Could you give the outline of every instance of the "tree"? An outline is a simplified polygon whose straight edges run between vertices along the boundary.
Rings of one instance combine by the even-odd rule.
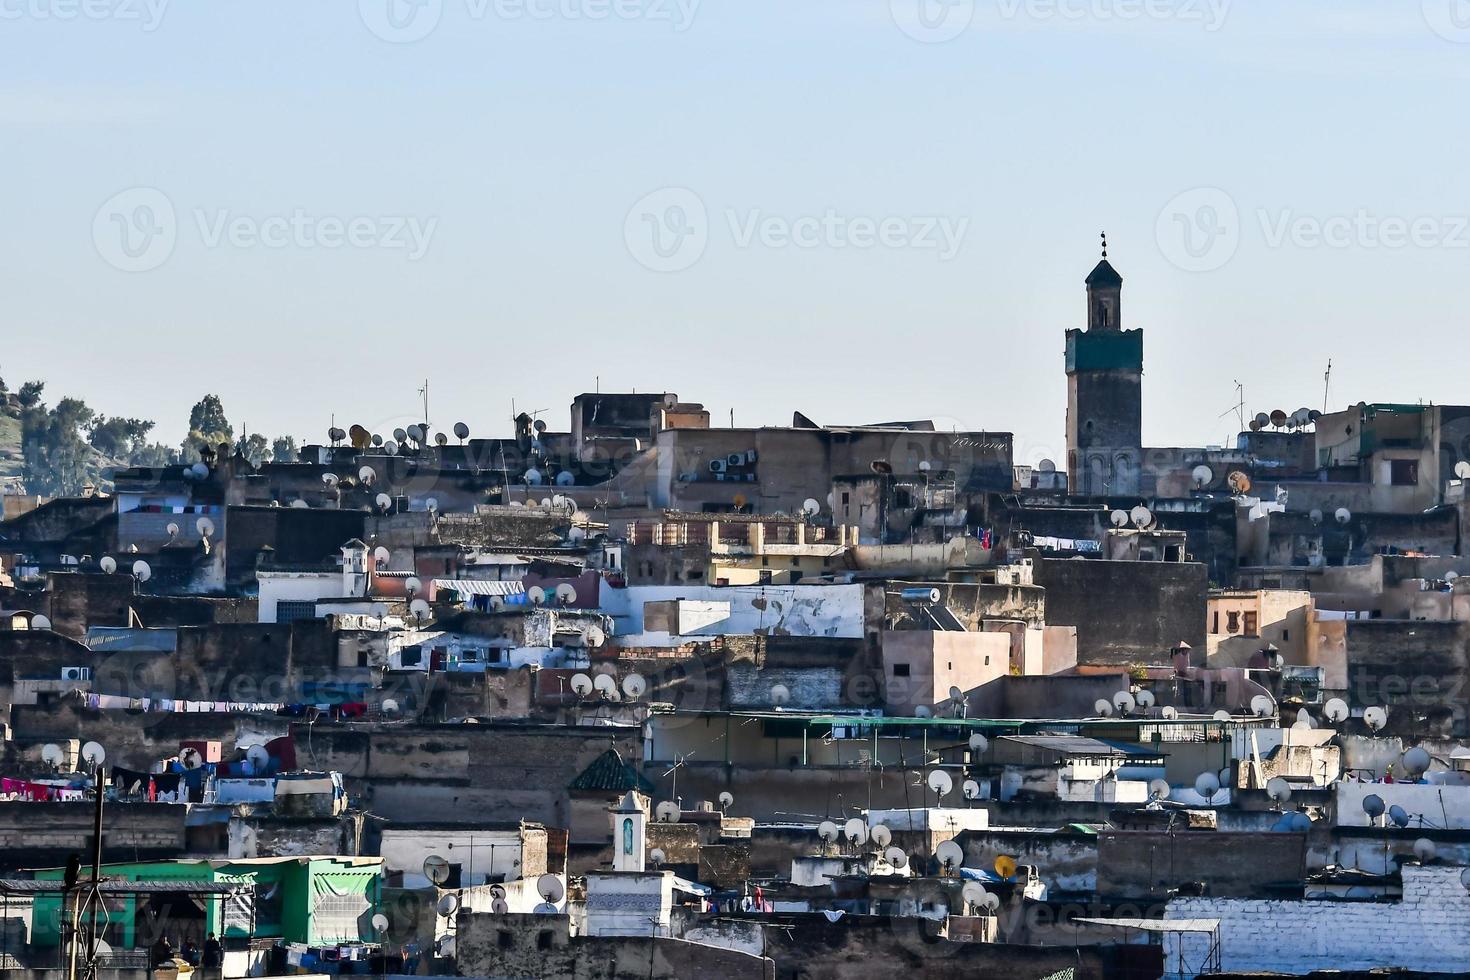
[[[107,417],[98,415],[92,424],[88,441],[100,454],[127,463],[133,463],[133,457],[147,445],[147,436],[155,426],[154,422],[135,418]]]
[[[272,458],[274,462],[281,463],[295,462],[297,458],[297,443],[292,435],[282,435],[275,438],[272,445]]]
[[[65,398],[49,411],[38,400],[26,409],[22,421],[23,477],[28,492],[50,496],[72,496],[80,493],[84,485],[96,482],[99,474],[96,455],[82,438],[81,432],[92,425],[96,414],[79,399]]]
[[[253,465],[257,467],[267,460],[270,454],[270,444],[264,436],[258,433],[254,433],[247,436],[242,436],[235,444],[235,450]]]
[[[41,406],[41,398],[46,383],[39,381],[30,381],[24,383],[16,394],[22,410],[29,410]]]
[[[197,462],[199,458],[199,448],[206,445],[217,446],[222,443],[234,443],[233,430],[227,419],[222,403],[217,395],[207,394],[191,408],[188,435],[182,447],[182,456],[185,462]]]

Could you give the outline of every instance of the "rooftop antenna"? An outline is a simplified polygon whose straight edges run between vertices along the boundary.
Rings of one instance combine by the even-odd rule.
[[[419,391],[423,401],[423,408],[424,428],[427,430],[429,426],[429,380],[426,378],[422,387]]]
[[[1326,414],[1328,410],[1330,390],[1330,384],[1333,366],[1331,358],[1330,357],[1324,377],[1324,392],[1323,413]]]

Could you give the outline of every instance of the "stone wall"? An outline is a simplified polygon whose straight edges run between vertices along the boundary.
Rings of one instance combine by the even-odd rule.
[[[1194,563],[1134,562],[1041,559],[1036,566],[1037,583],[1045,587],[1047,624],[1077,626],[1079,664],[1170,663],[1169,650],[1182,640],[1201,650],[1205,648],[1208,577],[1206,565]]]
[[[1269,886],[1299,886],[1305,873],[1306,835],[1299,833],[1234,833],[1214,831],[1184,831],[1177,833],[1138,831],[1102,831],[1098,836],[1097,891],[1103,898],[1121,900],[1162,900],[1175,890],[1199,881],[1205,883],[1213,897],[1251,897],[1263,894]]]
[[[0,802],[0,868],[9,869],[63,866],[70,854],[77,853],[88,859],[94,816],[93,804],[87,802],[67,803]],[[104,860],[111,862],[173,858],[185,849],[185,818],[187,808],[181,804],[114,804],[104,809]]]

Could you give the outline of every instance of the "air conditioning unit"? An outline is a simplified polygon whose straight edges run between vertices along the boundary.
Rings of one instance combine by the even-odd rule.
[[[726,461],[723,459],[712,459],[709,463],[709,468],[711,472],[718,473],[723,473],[726,468]]]
[[[745,455],[747,463],[754,464],[757,460],[757,451],[753,449],[747,451]]]
[[[734,467],[742,466],[745,461],[744,453],[732,453],[727,458],[728,465]]]
[[[61,673],[61,679],[67,681],[90,681],[92,678],[92,669],[89,667],[63,667]]]

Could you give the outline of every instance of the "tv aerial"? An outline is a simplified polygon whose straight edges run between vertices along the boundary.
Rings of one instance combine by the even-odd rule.
[[[892,832],[885,824],[876,824],[871,829],[869,833],[870,838],[878,848],[886,848],[892,843]]]
[[[1205,799],[1207,803],[1212,803],[1215,796],[1221,788],[1221,784],[1218,774],[1211,772],[1200,773],[1195,782],[1195,789],[1198,794]]]
[[[1289,782],[1283,777],[1277,776],[1272,778],[1267,782],[1266,791],[1269,798],[1279,804],[1287,802],[1293,793]]]
[[[546,903],[554,905],[562,901],[565,896],[565,886],[560,877],[554,874],[543,874],[537,880],[537,892]]]
[[[981,794],[981,788],[977,780],[970,779],[964,781],[962,785],[962,795],[967,800],[976,800],[980,798]]]
[[[639,674],[633,673],[624,677],[621,685],[624,695],[631,700],[638,700],[646,693],[648,685],[646,679]]]
[[[843,838],[851,845],[855,847],[859,846],[866,842],[868,837],[867,824],[860,818],[855,817],[846,821],[843,828]]]
[[[1151,800],[1158,801],[1165,799],[1169,796],[1171,789],[1170,784],[1165,780],[1161,778],[1152,780],[1149,784],[1149,796]]]
[[[719,795],[718,799],[722,812],[727,811],[729,807],[733,805],[734,799],[733,794],[728,791],[722,791]]]
[[[1104,718],[1111,717],[1113,713],[1113,705],[1111,701],[1106,699],[1098,699],[1094,705],[1094,711],[1096,716]]]
[[[887,863],[897,870],[901,870],[907,866],[908,860],[906,853],[902,848],[895,846],[890,846],[885,849],[883,853],[884,859]]]

